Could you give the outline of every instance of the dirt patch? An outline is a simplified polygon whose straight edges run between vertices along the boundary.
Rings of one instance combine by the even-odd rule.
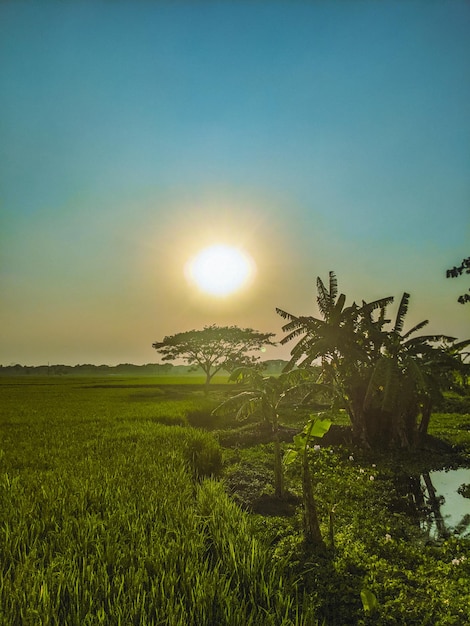
[[[266,516],[273,516],[292,517],[295,513],[297,508],[301,502],[300,498],[292,494],[286,494],[281,498],[275,496],[275,495],[263,494],[253,502],[251,508],[254,513],[260,514]]]

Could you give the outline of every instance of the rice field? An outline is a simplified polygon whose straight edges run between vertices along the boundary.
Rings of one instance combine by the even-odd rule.
[[[146,379],[24,378],[0,378],[0,624],[7,626],[183,625],[278,626],[317,624],[307,599],[297,593],[295,583],[285,577],[283,560],[273,561],[267,548],[253,530],[249,518],[227,496],[217,478],[221,465],[221,449],[211,434],[186,426],[188,415],[208,402],[201,393],[188,387],[157,384]]]

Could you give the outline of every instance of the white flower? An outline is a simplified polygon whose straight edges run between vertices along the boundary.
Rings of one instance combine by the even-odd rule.
[[[375,479],[376,478],[372,475],[370,475],[369,478],[370,481],[374,481]]]
[[[458,565],[464,561],[466,560],[466,559],[465,555],[463,555],[459,558],[454,558],[451,563],[454,565]]]
[[[321,446],[317,444],[313,446],[313,450],[317,452],[321,449]]]
[[[363,473],[361,474],[365,473],[365,470],[363,468],[361,468],[359,469],[360,473]]]
[[[353,455],[350,455],[349,458],[350,461],[354,461],[354,459]]]
[[[376,468],[376,464],[372,464],[372,467],[375,468]]]
[[[388,533],[386,533],[385,537],[385,541],[388,542],[390,542],[392,539],[391,535]]]

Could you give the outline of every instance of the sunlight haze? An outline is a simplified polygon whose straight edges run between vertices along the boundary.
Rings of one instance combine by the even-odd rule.
[[[470,305],[459,305],[456,298],[470,287],[468,275],[447,281],[445,271],[470,254],[470,71],[470,4],[466,2],[312,2],[222,3],[187,2],[0,3],[0,121],[0,364],[150,363],[159,361],[151,343],[174,333],[213,324],[243,326],[283,336],[276,306],[295,314],[316,314],[316,277],[335,271],[348,304],[394,295],[396,307],[404,290],[412,294],[406,328],[428,318],[426,333],[443,333],[463,339],[470,336]],[[197,289],[187,278],[187,263],[207,247],[223,244],[242,251],[254,259],[248,282],[226,297],[209,297],[199,277]],[[269,347],[263,358],[288,358],[290,347]]]

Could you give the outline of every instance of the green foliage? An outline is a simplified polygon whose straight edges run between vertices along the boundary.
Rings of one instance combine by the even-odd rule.
[[[438,407],[439,411],[443,413],[449,413],[470,414],[470,390],[465,393],[445,393],[443,398]]]
[[[201,367],[206,376],[206,387],[208,386],[213,376],[222,370],[230,372],[241,366],[247,366],[255,364],[260,358],[249,353],[258,351],[266,345],[274,345],[271,340],[275,333],[261,333],[250,328],[240,328],[235,326],[223,327],[213,325],[206,326],[201,330],[192,330],[165,337],[161,342],[155,342],[151,345],[161,354],[164,361],[182,359],[190,365]]]
[[[293,438],[294,448],[289,450],[284,457],[284,463],[288,465],[295,461],[298,455],[302,457],[302,464],[301,468],[302,480],[302,494],[304,510],[303,515],[304,538],[306,545],[313,545],[318,550],[319,547],[324,549],[324,543],[320,527],[317,510],[317,504],[313,492],[313,480],[308,455],[309,445],[312,438],[316,438],[321,439],[328,431],[331,425],[331,420],[327,419],[320,419],[319,417],[312,415],[301,433],[297,435]]]
[[[268,545],[255,537],[248,519],[223,492],[222,485],[201,478],[220,470],[220,448],[210,434],[190,428],[160,425],[153,420],[160,409],[165,414],[183,415],[197,403],[194,396],[170,400],[150,387],[136,393],[136,387],[85,386],[80,381],[31,380],[28,385],[11,380],[0,382],[0,429],[1,435],[0,474],[0,624],[73,626],[107,624],[232,626],[299,626],[316,623],[311,606],[283,571],[283,562],[273,563]]]
[[[464,483],[459,487],[457,491],[464,497],[470,499],[470,483]]]
[[[466,623],[470,598],[470,544],[467,539],[453,537],[434,544],[420,525],[418,519],[396,509],[397,496],[395,478],[398,466],[405,474],[414,472],[415,455],[402,453],[393,459],[382,453],[321,446],[309,449],[309,460],[313,467],[314,489],[322,533],[327,537],[331,510],[333,512],[335,551],[328,562],[312,558],[301,549],[301,524],[292,525],[290,535],[280,523],[276,552],[282,556],[287,554],[303,585],[316,596],[318,616],[325,618],[327,624],[374,624],[385,626],[403,624],[437,626]],[[291,491],[301,489],[300,468],[297,461],[288,466],[286,484]],[[373,593],[379,603],[373,615],[364,614],[360,591],[365,589]],[[434,464],[441,456],[435,453]],[[271,526],[269,535],[275,531]]]
[[[214,413],[214,408],[221,402],[216,399],[214,394],[211,394],[211,401],[208,400],[204,401],[199,401],[198,404],[193,407],[186,412],[186,417],[187,423],[191,426],[208,430],[213,430],[220,427],[227,422]],[[231,385],[228,389],[232,390]],[[212,395],[215,397],[212,400]]]
[[[233,617],[233,624],[252,624],[265,623],[267,616],[272,626],[292,624],[294,615],[301,624],[309,624],[314,617],[306,597],[299,598],[303,607],[302,614],[299,615],[295,599],[297,593],[294,585],[290,586],[290,596],[287,592],[290,585],[282,578],[286,563],[281,558],[273,562],[270,552],[254,535],[254,528],[248,517],[226,496],[220,483],[206,481],[198,493],[198,504],[202,517],[206,534],[206,543],[210,561],[213,565],[217,565],[223,581],[227,577],[230,581],[230,590],[234,597],[239,599],[239,608]]]
[[[386,308],[394,301],[392,297],[358,305],[345,306],[346,299],[343,293],[338,296],[336,276],[330,271],[329,288],[317,278],[318,297],[317,302],[322,318],[295,316],[280,309],[276,310],[287,322],[282,328],[287,334],[281,343],[299,339],[291,352],[290,369],[297,363],[301,368],[310,367],[316,360],[321,360],[324,381],[334,388],[349,416],[355,438],[366,446],[378,446],[412,447],[420,443],[427,432],[432,408],[441,398],[441,390],[450,387],[454,372],[466,370],[462,358],[462,350],[470,344],[470,340],[457,343],[455,339],[443,335],[411,336],[429,323],[424,321],[403,333],[405,317],[409,306],[409,294],[404,293],[399,304],[395,320],[391,328],[387,330]]]
[[[461,276],[464,270],[468,275],[470,272],[470,257],[468,257],[463,259],[459,267],[454,266],[454,267],[446,271],[446,278],[453,278]],[[470,301],[470,295],[467,293],[460,295],[457,299],[459,303],[464,304]]]
[[[188,463],[192,471],[193,476],[198,479],[211,476],[217,476],[220,472],[222,465],[222,456],[220,447],[217,441],[207,434],[197,430],[187,429],[184,434],[182,446],[183,456]]]
[[[460,462],[470,450],[470,414],[434,414],[429,433],[450,443],[446,452],[380,451],[325,446],[321,440],[314,446],[303,444],[314,479],[313,486],[322,533],[328,535],[332,511],[336,551],[321,559],[305,550],[300,509],[294,517],[247,515],[225,494],[223,484],[204,477],[220,472],[220,449],[210,433],[182,426],[165,426],[154,421],[160,416],[183,418],[209,406],[198,387],[155,384],[142,380],[6,379],[0,381],[0,624],[53,625],[106,624],[260,626],[376,625],[459,626],[469,620],[470,543],[455,536],[433,543],[416,520],[396,504],[401,498],[396,482],[397,467],[405,474]],[[273,443],[224,451],[226,491],[240,494],[239,502],[247,506],[268,490],[272,472]],[[293,495],[302,493],[300,458],[286,466],[286,487]],[[379,602],[373,614],[366,613],[360,596],[367,589]],[[451,447],[458,442],[459,456]]]
[[[293,437],[294,448],[289,449],[284,456],[283,461],[285,465],[289,465],[297,458],[298,454],[306,454],[311,440],[313,438],[321,439],[329,430],[332,423],[330,419],[321,419],[315,415],[311,415],[310,418],[301,433]]]
[[[309,371],[299,371],[284,373],[277,377],[264,376],[254,368],[242,367],[235,370],[229,379],[244,385],[243,390],[227,399],[214,409],[215,414],[234,414],[237,420],[245,420],[254,416],[272,429],[274,446],[274,487],[276,496],[281,498],[284,494],[282,464],[279,435],[279,415],[282,405],[290,401],[291,397],[306,385],[305,393],[310,393],[319,386],[311,381]]]
[[[378,602],[376,597],[371,591],[367,589],[363,589],[361,592],[361,598],[364,609],[365,612],[371,614],[377,610],[378,606]]]

